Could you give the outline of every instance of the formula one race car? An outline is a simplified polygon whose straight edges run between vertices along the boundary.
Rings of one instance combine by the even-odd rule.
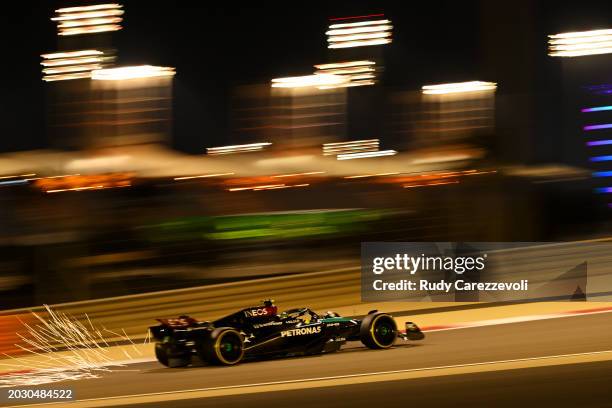
[[[155,354],[160,363],[169,367],[181,367],[189,365],[194,355],[204,362],[221,365],[234,365],[245,359],[316,354],[338,351],[346,341],[359,340],[367,347],[373,349],[383,349],[390,348],[398,337],[404,340],[421,340],[425,336],[413,322],[406,322],[405,332],[398,331],[395,320],[388,314],[372,310],[362,319],[346,318],[332,312],[327,312],[323,317],[308,308],[293,309],[277,314],[277,308],[270,299],[260,305],[247,308],[212,322],[198,321],[186,315],[171,319],[156,319],[162,324],[150,327],[151,334],[155,342]]]

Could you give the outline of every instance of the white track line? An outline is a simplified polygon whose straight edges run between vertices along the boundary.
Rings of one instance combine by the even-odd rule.
[[[69,403],[72,408],[89,408],[122,405],[130,405],[143,404],[154,402],[163,402],[264,392],[295,390],[310,387],[326,387],[395,380],[430,377],[516,369],[581,363],[592,361],[612,361],[612,349],[599,351],[502,360],[461,364],[364,373],[343,375],[246,384],[152,393],[146,393],[78,400]],[[65,402],[51,402],[47,403],[11,406],[6,408],[11,408],[27,406],[32,407],[50,406],[67,403]]]

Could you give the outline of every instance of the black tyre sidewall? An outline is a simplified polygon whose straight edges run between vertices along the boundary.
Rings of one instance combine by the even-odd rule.
[[[239,363],[244,356],[244,345],[242,337],[238,331],[232,328],[216,328],[211,334],[209,339],[202,344],[203,349],[201,353],[205,356],[205,360],[212,364],[223,365],[234,365]],[[226,337],[224,336],[236,336],[240,343],[241,351],[239,358],[233,360],[229,360],[224,357],[220,350],[221,341]]]
[[[168,359],[167,347],[164,347],[164,345],[156,342],[155,347],[155,355],[159,363],[167,367],[168,367],[169,364]]]
[[[397,335],[397,325],[392,316],[385,313],[376,313],[366,316],[362,321],[360,331],[360,339],[365,346],[372,349],[384,349],[392,347],[395,342],[395,338]],[[376,337],[374,333],[377,325],[384,321],[389,322],[392,326],[395,333],[393,340],[389,343],[381,343]]]

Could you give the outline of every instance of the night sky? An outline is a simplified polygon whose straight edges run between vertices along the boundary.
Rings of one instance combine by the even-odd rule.
[[[385,52],[387,86],[397,89],[417,89],[425,83],[479,79],[495,80],[496,65],[487,54],[487,44],[494,42],[497,36],[511,40],[511,33],[501,31],[529,32],[528,41],[533,43],[534,66],[535,78],[549,78],[536,86],[553,92],[556,66],[546,58],[546,34],[567,31],[612,27],[612,7],[609,2],[574,1],[565,3],[557,1],[529,1],[489,2],[486,13],[479,1],[373,1],[351,0],[316,1],[270,1],[250,2],[125,0],[123,29],[115,35],[114,45],[118,51],[118,63],[176,66],[174,114],[174,147],[185,152],[200,153],[204,146],[217,145],[227,140],[229,125],[229,93],[234,85],[267,82],[273,77],[310,74],[313,64],[329,61],[325,38],[328,18],[384,12],[393,21],[394,41]],[[0,113],[0,152],[46,147],[45,122],[45,85],[41,79],[40,54],[57,50],[56,25],[50,21],[54,8],[101,3],[78,1],[22,1],[3,12],[3,22],[0,26],[4,46],[2,95]],[[483,20],[509,9],[525,9],[515,14],[531,17],[507,21],[505,25],[484,24]]]

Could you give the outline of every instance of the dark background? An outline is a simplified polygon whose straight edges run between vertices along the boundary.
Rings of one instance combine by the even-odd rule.
[[[607,27],[612,19],[611,2],[579,1],[443,1],[421,2],[395,1],[266,1],[262,2],[168,1],[125,0],[123,29],[114,36],[113,42],[118,52],[118,63],[176,66],[174,121],[174,148],[191,153],[201,153],[204,147],[227,141],[229,127],[230,89],[237,84],[268,81],[277,76],[310,74],[313,64],[327,61],[325,34],[329,18],[385,12],[394,25],[394,42],[385,49],[386,72],[384,86],[399,89],[417,89],[428,83],[480,79],[500,82],[499,95],[518,92],[529,96],[530,112],[529,126],[534,130],[547,129],[554,135],[560,92],[560,62],[546,56],[546,34]],[[40,54],[57,50],[56,27],[50,19],[55,8],[100,3],[77,1],[30,1],[3,5],[3,19],[0,30],[4,45],[2,96],[0,100],[0,151],[12,151],[46,147],[45,122],[45,84],[41,79]],[[554,146],[549,137],[542,136],[542,144]],[[539,150],[550,152],[547,146]]]

